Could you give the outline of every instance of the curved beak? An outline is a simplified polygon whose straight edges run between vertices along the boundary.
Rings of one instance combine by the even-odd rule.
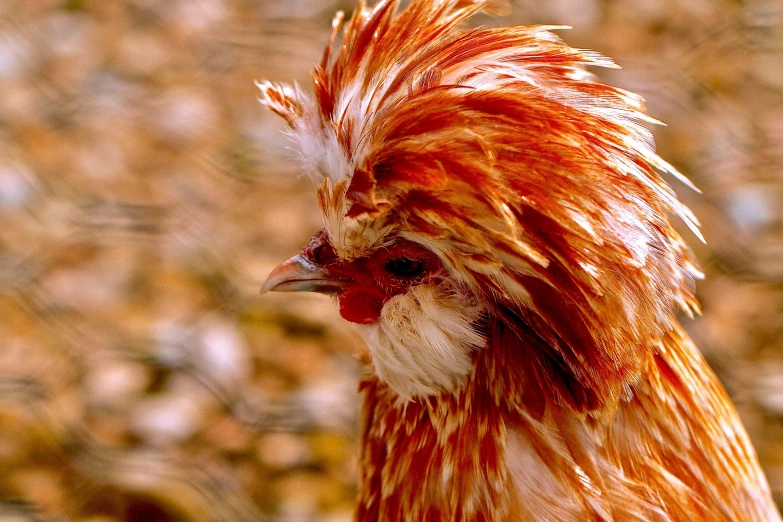
[[[305,291],[316,292],[326,294],[338,294],[343,288],[342,281],[332,278],[325,269],[314,264],[300,254],[289,259],[278,266],[272,271],[262,286],[260,293],[264,294],[270,291],[286,292]]]

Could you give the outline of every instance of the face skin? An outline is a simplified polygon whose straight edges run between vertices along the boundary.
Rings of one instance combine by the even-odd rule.
[[[443,264],[437,256],[419,244],[403,239],[397,239],[377,249],[368,256],[350,261],[341,260],[335,253],[324,229],[315,234],[301,253],[282,264],[272,273],[262,289],[262,293],[272,290],[280,292],[293,291],[312,291],[336,296],[340,304],[340,315],[349,322],[360,324],[369,324],[378,320],[385,303],[395,296],[406,293],[411,287],[423,283],[432,283],[442,279],[445,270]]]
[[[369,324],[375,322],[380,316],[383,305],[395,296],[405,293],[413,286],[426,282],[434,282],[442,277],[444,270],[443,264],[432,252],[414,242],[402,239],[397,239],[377,249],[368,256],[351,261],[346,261],[337,257],[329,242],[327,233],[323,230],[314,235],[300,255],[305,263],[309,263],[316,269],[318,285],[324,285],[325,290],[321,292],[337,296],[342,317],[351,322],[359,324]],[[333,286],[323,283],[327,280],[333,282]]]

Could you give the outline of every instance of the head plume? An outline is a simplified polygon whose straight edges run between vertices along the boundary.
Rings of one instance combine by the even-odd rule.
[[[696,220],[661,177],[667,173],[688,182],[655,153],[641,97],[598,82],[586,66],[615,67],[611,60],[599,54],[566,46],[548,27],[460,28],[460,24],[481,10],[502,11],[507,2],[484,0],[414,0],[399,14],[397,0],[382,0],[370,9],[362,1],[345,27],[339,13],[323,58],[313,73],[313,99],[297,88],[262,82],[262,103],[287,119],[306,173],[318,186],[319,200],[332,242],[340,257],[360,257],[395,234],[428,246],[442,258],[454,276],[505,322],[543,351],[533,372],[544,385],[560,390],[563,400],[587,407],[621,396],[637,375],[662,334],[671,328],[678,305],[688,311],[695,308],[691,280],[698,275],[682,239],[669,223],[669,214],[677,214],[698,235]],[[332,51],[341,36],[339,51]]]

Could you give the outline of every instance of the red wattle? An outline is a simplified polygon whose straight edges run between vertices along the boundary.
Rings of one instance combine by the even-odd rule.
[[[380,316],[383,301],[380,297],[364,292],[358,289],[350,289],[341,294],[339,298],[340,310],[341,316],[348,321],[360,324],[368,324],[377,320]]]

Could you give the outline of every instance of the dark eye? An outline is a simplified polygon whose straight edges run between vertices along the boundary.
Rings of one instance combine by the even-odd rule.
[[[423,272],[424,266],[424,260],[412,259],[405,257],[389,259],[384,265],[384,269],[395,276],[409,278],[418,276]]]

